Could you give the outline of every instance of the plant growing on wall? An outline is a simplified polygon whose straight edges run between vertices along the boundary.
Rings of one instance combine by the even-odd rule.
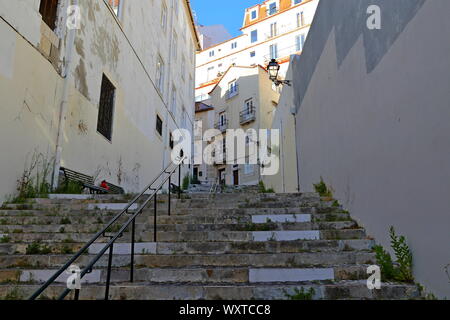
[[[316,184],[313,185],[316,192],[322,197],[332,198],[333,196],[331,189],[325,183],[322,177],[321,176],[320,182]]]
[[[186,175],[183,179],[182,184],[182,188],[183,190],[187,190],[189,186],[190,182],[190,178],[189,175]]]
[[[52,165],[52,160],[46,159],[48,158],[41,153],[34,151],[30,164],[26,165],[21,177],[17,181],[17,188],[18,196],[11,201],[17,203],[23,203],[25,199],[46,196],[50,191],[51,187],[49,181]]]
[[[394,252],[396,259],[395,264],[393,261],[390,254],[380,245],[375,246],[374,250],[376,254],[376,259],[381,269],[383,280],[390,281],[413,282],[414,280],[412,269],[413,265],[413,260],[412,253],[408,245],[405,237],[397,235],[393,226],[391,226],[389,231],[391,240],[391,246]]]

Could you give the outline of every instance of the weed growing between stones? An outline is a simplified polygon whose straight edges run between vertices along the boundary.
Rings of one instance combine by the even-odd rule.
[[[287,299],[292,300],[312,300],[315,294],[315,292],[314,288],[310,288],[310,289],[306,291],[305,288],[302,287],[301,289],[295,288],[293,294],[289,294],[288,292],[284,291],[284,294]]]

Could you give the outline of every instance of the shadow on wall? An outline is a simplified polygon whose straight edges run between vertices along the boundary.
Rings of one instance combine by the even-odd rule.
[[[371,73],[389,50],[392,45],[421,8],[427,0],[397,0],[393,1],[379,0],[347,0],[343,1],[321,0],[318,7],[311,29],[305,44],[305,48],[299,63],[293,66],[293,74],[302,73],[302,82],[298,84],[294,99],[296,108],[301,105],[327,41],[334,28],[336,32],[336,55],[337,53],[338,68],[358,39],[362,36],[364,42],[367,73]],[[367,25],[368,15],[364,14],[370,5],[378,5],[381,10],[381,30],[368,30]],[[315,22],[320,20],[320,25]],[[348,17],[342,20],[342,16]]]

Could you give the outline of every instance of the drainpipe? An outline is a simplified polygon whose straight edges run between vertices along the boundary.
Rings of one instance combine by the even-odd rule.
[[[69,96],[70,86],[72,78],[72,69],[74,46],[76,34],[76,29],[75,28],[68,30],[67,42],[65,50],[65,68],[63,68],[63,72],[62,77],[64,78],[62,98],[61,101],[56,144],[54,168],[52,183],[53,190],[58,187],[59,177],[59,173],[61,165],[61,158],[65,124],[69,101]],[[78,0],[67,0],[67,6],[62,8],[66,8],[71,5],[78,6]]]
[[[171,100],[172,71],[171,68],[173,56],[173,37],[174,13],[174,1],[171,1],[170,8],[170,15],[169,19],[170,23],[170,28],[168,22],[167,29],[169,33],[169,48],[167,68],[167,81],[168,83],[167,90],[165,90],[165,95],[167,103],[167,106],[165,114],[165,126],[163,138],[163,149],[162,170],[167,166],[166,163],[170,163],[170,160],[167,159],[167,153],[171,152],[168,147],[169,135],[169,122],[171,117],[169,112]],[[176,89],[179,90],[180,88]]]
[[[297,183],[298,187],[297,188],[298,192],[300,192],[300,182],[299,173],[300,175],[299,166],[299,157],[297,139],[297,127],[296,114],[294,110],[292,113],[294,120],[294,134],[295,144],[296,158],[297,176]]]

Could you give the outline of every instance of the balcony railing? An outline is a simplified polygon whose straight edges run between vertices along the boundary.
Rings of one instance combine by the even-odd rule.
[[[228,128],[228,120],[222,120],[215,124],[215,129],[222,131],[220,132],[225,132]]]
[[[256,120],[256,111],[254,107],[252,107],[240,112],[240,124],[245,124]]]
[[[236,85],[235,86],[231,88],[228,91],[227,89],[226,95],[226,99],[230,99],[239,94],[239,87],[240,86]]]

